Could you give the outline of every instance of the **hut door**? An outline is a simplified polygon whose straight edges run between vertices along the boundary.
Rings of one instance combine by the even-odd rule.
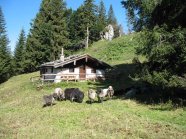
[[[79,74],[80,78],[81,79],[85,79],[86,75],[86,72],[84,64],[83,66],[80,66],[80,71],[79,69],[80,75]]]

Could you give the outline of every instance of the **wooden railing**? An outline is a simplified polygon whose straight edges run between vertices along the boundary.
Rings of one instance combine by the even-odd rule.
[[[104,74],[87,74],[81,73],[83,74],[43,74],[39,76],[31,77],[30,79],[35,85],[35,83],[38,84],[43,85],[45,83],[49,83],[49,84],[53,82],[54,82],[58,83],[56,82],[67,81],[65,82],[72,81],[88,80],[90,80],[94,81],[98,80],[113,79],[111,80],[115,79],[115,76],[112,74],[107,74],[109,73],[102,75]],[[60,77],[61,78],[56,78],[56,76]],[[51,77],[52,76],[54,77]],[[82,77],[83,76],[85,77]]]
[[[41,80],[44,81],[58,81],[56,80],[65,81],[71,81],[86,80],[93,80],[100,79],[105,80],[105,75],[101,74],[87,74],[82,73],[78,74],[42,74],[41,76]]]

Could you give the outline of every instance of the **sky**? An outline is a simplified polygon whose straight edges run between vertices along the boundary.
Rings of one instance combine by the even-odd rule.
[[[5,18],[7,34],[10,41],[9,47],[10,46],[12,52],[13,52],[17,41],[21,30],[22,28],[25,30],[26,34],[27,35],[30,29],[30,24],[35,17],[39,10],[40,6],[42,0],[0,0],[0,7],[1,7]],[[125,10],[122,6],[121,4],[121,0],[103,0],[104,3],[107,11],[108,13],[108,10],[111,4],[112,4],[114,11],[115,14],[119,24],[120,24],[123,26],[124,32],[127,32],[127,24]],[[84,0],[65,0],[68,8],[73,8],[71,9],[75,10],[82,4]],[[95,0],[95,4],[98,5],[100,2],[100,0]]]

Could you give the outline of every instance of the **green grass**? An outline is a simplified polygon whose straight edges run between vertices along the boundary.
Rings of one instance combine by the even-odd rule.
[[[95,88],[101,83],[93,82],[80,82],[74,83],[74,82],[55,84],[45,86],[42,90],[38,91],[36,90],[36,86],[29,81],[29,78],[40,73],[33,73],[31,74],[26,74],[14,77],[5,83],[0,85],[0,138],[46,138],[44,139],[51,138],[102,138],[153,138],[186,138],[186,112],[184,108],[168,111],[162,111],[159,109],[160,105],[146,105],[140,104],[132,100],[115,99],[106,101],[103,104],[95,103],[91,105],[86,103],[87,99],[86,93],[89,87]],[[72,103],[69,101],[56,102],[57,104],[51,107],[42,108],[42,96],[45,94],[49,94],[53,91],[55,87],[62,87],[63,89],[67,87],[78,87],[85,92],[85,98],[82,104]]]
[[[20,138],[18,139],[33,138],[45,139],[58,138],[87,139],[91,138],[96,139],[108,139],[139,138],[152,139],[154,138],[158,139],[162,138],[173,139],[177,138],[182,139],[186,138],[186,113],[185,108],[171,109],[161,109],[165,107],[169,107],[169,103],[156,105],[146,105],[138,103],[134,100],[124,100],[120,98],[115,98],[111,100],[105,101],[101,104],[99,103],[95,103],[91,105],[86,103],[87,99],[87,89],[101,87],[109,85],[108,83],[90,82],[74,82],[54,84],[48,84],[41,90],[37,92],[36,84],[32,84],[29,79],[31,77],[39,75],[39,71],[35,73],[25,74],[13,77],[6,82],[0,85],[0,138],[4,139],[7,138]],[[102,41],[94,43],[89,49],[78,52],[79,53],[87,53],[106,62],[114,66],[114,72],[117,76],[112,80],[114,88],[125,88],[135,83],[130,77],[135,74],[135,65],[131,64],[132,60],[136,55],[134,53],[137,46],[137,42],[135,39],[135,34],[115,39],[112,42]],[[42,97],[43,95],[52,93],[55,87],[60,87],[64,89],[68,87],[78,87],[85,92],[85,97],[83,103],[72,103],[69,101],[56,102],[56,105],[50,107],[42,108]],[[144,61],[144,58],[140,56],[140,60]]]
[[[138,41],[136,40],[136,36],[139,34],[133,33],[135,34],[125,35],[119,38],[117,38],[111,41],[105,41],[107,40],[99,41],[94,43],[87,49],[76,52],[79,53],[87,53],[94,57],[95,57],[103,61],[107,62],[112,65],[114,65],[126,63],[131,63],[133,58],[137,56],[135,53],[135,49],[138,45]],[[144,58],[145,57],[139,57],[143,62]]]

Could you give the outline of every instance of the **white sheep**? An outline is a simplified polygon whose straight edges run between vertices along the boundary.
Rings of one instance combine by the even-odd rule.
[[[106,89],[102,89],[99,91],[98,92],[98,101],[101,102],[103,101],[103,97],[104,99],[107,95],[109,98],[112,98],[114,94],[114,91],[112,86],[110,86]]]
[[[55,88],[53,95],[53,97],[57,100],[61,100],[65,99],[64,92],[61,88]]]
[[[97,95],[96,91],[92,89],[89,89],[88,92],[88,97],[90,101],[91,105],[92,103],[92,101],[93,103]]]
[[[112,86],[109,86],[107,92],[108,97],[111,98],[112,98],[114,94],[114,90]]]

